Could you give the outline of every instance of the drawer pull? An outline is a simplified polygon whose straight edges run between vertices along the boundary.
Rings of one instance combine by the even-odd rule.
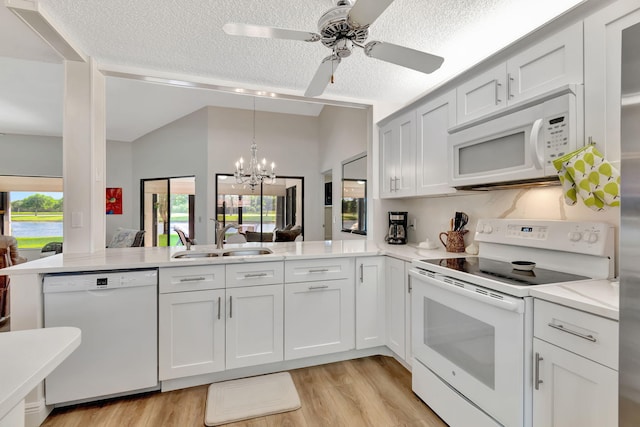
[[[180,279],[180,282],[188,282],[203,281],[207,279],[204,277],[191,277],[189,278],[184,278]]]
[[[597,339],[592,335],[588,335],[575,331],[566,328],[561,324],[557,325],[552,323],[548,323],[548,327],[549,326],[553,328],[573,335],[584,339],[593,342],[597,342]]]
[[[320,269],[311,269],[307,271],[310,273],[324,273],[329,271],[329,269],[327,268],[324,268]]]
[[[309,286],[308,290],[309,289],[310,290],[325,289],[329,287],[328,285],[318,285],[314,286]]]
[[[267,274],[266,272],[262,272],[260,273],[248,273],[243,276],[246,278],[250,278],[263,277],[267,276]]]
[[[217,317],[219,321],[221,318],[221,297],[218,297],[218,315]]]

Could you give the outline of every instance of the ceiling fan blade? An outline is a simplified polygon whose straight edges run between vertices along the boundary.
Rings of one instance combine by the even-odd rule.
[[[394,0],[358,0],[348,13],[348,20],[350,24],[356,27],[367,27],[371,25],[386,9]]]
[[[373,41],[366,44],[364,50],[366,55],[375,58],[428,74],[438,69],[442,64],[445,58],[413,49],[389,43],[376,41]]]
[[[330,81],[332,76],[341,60],[340,58],[332,54],[331,56],[324,58],[317,70],[304,95],[307,97],[313,97],[321,95]]]
[[[293,30],[249,24],[233,23],[226,23],[223,27],[223,31],[228,35],[266,38],[294,40],[312,42],[321,40],[321,36],[316,33]]]

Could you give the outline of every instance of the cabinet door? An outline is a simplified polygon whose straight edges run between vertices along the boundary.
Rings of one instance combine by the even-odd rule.
[[[534,362],[533,427],[564,427],[569,426],[592,427],[611,427],[618,426],[618,376],[616,371],[560,348],[535,338],[534,343],[534,356],[540,357],[537,370]],[[536,389],[535,379],[540,380]]]
[[[227,369],[237,368],[274,362],[283,361],[283,285],[264,285],[240,288],[226,289],[227,308],[226,337],[226,363]]]
[[[622,31],[640,21],[640,6],[637,0],[625,0],[616,2],[584,20],[584,45],[585,51],[584,58],[585,68],[584,72],[585,86],[585,136],[595,142],[599,151],[603,153],[606,159],[619,167],[621,154],[620,150],[621,132],[621,95]]]
[[[159,297],[159,379],[164,380],[225,370],[225,341],[224,290],[208,290],[202,291],[162,294]]]
[[[581,21],[507,60],[507,100],[508,104],[516,103],[544,93],[567,84],[579,84],[583,82],[583,25]]]
[[[347,279],[326,281],[287,284],[285,288],[285,360],[314,356],[350,350],[355,347],[354,285],[353,280]]]
[[[458,86],[456,90],[456,99],[457,123],[461,124],[499,110],[506,106],[506,63],[501,64]]]
[[[429,102],[417,109],[417,150],[416,195],[435,195],[453,193],[457,191],[448,185],[449,170],[448,153],[448,129],[455,125],[455,90],[445,95]]]
[[[416,146],[416,112],[413,110],[399,117],[397,137],[397,155],[396,172],[393,197],[397,197],[410,196],[415,194]]]
[[[380,197],[386,197],[391,196],[394,187],[394,183],[396,163],[396,146],[394,142],[394,139],[397,132],[395,129],[396,122],[393,121],[379,129],[380,145]]]
[[[387,346],[403,360],[406,356],[405,347],[406,343],[405,334],[405,297],[407,285],[407,277],[405,274],[404,261],[398,259],[387,257],[385,269],[386,301],[386,320],[387,326],[386,330],[387,342]]]
[[[385,345],[386,324],[385,319],[385,287],[384,276],[385,256],[360,258],[356,260],[357,277],[355,286],[356,312],[356,349],[361,349]]]
[[[415,195],[416,143],[416,111],[412,110],[396,118],[380,129],[380,168],[381,172],[380,193],[381,197],[401,197]]]

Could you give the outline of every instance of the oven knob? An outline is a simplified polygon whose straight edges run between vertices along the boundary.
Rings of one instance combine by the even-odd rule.
[[[590,243],[594,243],[597,242],[598,238],[598,235],[595,233],[585,233],[584,239],[588,242]]]
[[[582,239],[582,234],[579,232],[570,232],[568,237],[571,241],[576,242]]]
[[[491,225],[485,224],[483,227],[482,232],[489,234],[493,232],[493,229]]]

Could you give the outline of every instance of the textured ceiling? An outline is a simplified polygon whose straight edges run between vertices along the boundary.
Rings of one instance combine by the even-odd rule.
[[[132,69],[163,73],[180,78],[207,79],[212,82],[232,82],[232,86],[273,91],[302,96],[321,60],[331,52],[321,44],[228,36],[221,29],[226,22],[248,23],[315,32],[318,18],[335,3],[328,0],[215,0],[83,0],[40,0],[41,7],[84,53],[95,58],[103,69]],[[385,41],[444,56],[445,61],[441,69],[429,75],[367,57],[358,49],[341,63],[335,75],[335,83],[329,86],[321,98],[376,104],[399,105],[406,103],[541,25],[581,1],[575,0],[395,0],[371,27],[369,40]],[[161,96],[174,96],[175,92],[162,90],[156,97],[148,95],[155,103],[150,113],[176,118],[201,101],[190,103],[185,95],[176,103],[169,98],[160,103]],[[151,89],[132,90],[132,86],[122,83],[121,90],[111,94],[123,105],[139,104],[141,116],[149,105],[131,96]],[[0,56],[20,57],[20,42],[14,37],[0,37]],[[128,140],[146,130],[138,129],[124,137],[111,138]],[[121,130],[135,124],[123,122],[117,124]],[[42,61],[51,61],[50,55],[42,54]],[[0,15],[0,24],[4,23],[5,9]],[[232,102],[227,98],[219,102]]]

